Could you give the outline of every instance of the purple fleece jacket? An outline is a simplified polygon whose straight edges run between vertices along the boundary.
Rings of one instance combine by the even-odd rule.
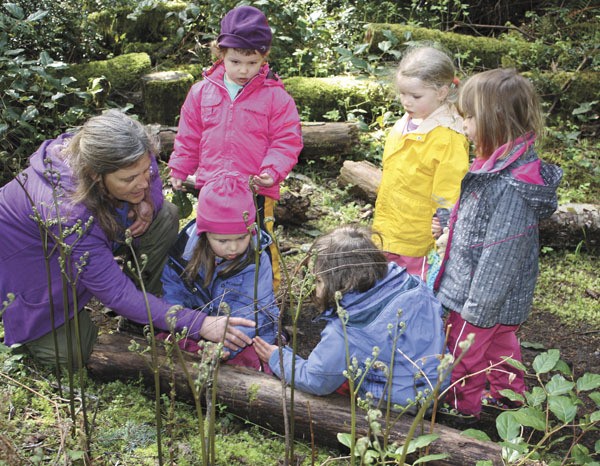
[[[95,221],[88,228],[84,227],[80,236],[76,233],[65,236],[64,242],[72,245],[69,267],[77,273],[74,297],[68,284],[68,300],[64,302],[59,255],[51,236],[46,235],[32,216],[34,212],[32,203],[42,219],[56,219],[56,209],[52,194],[57,192],[63,232],[79,220],[85,224],[92,214],[84,205],[69,203],[67,194],[75,189],[76,181],[69,166],[58,154],[72,135],[66,134],[54,140],[46,140],[30,158],[30,166],[0,190],[0,300],[4,301],[10,292],[16,297],[2,316],[5,330],[5,345],[25,343],[51,332],[51,303],[53,303],[55,327],[64,323],[64,310],[67,305],[71,318],[75,307],[81,309],[93,296],[118,314],[138,323],[149,323],[144,296],[122,271],[114,259],[111,241]],[[177,312],[177,330],[188,327],[190,336],[197,338],[206,314],[188,309]],[[154,325],[165,330],[170,329],[166,319],[170,304],[148,293],[148,300]],[[151,192],[157,213],[163,202],[161,184],[156,162],[153,157],[152,167]],[[47,237],[49,254],[48,271],[43,257],[42,236]],[[77,269],[82,257],[86,257],[84,266]],[[57,233],[57,226],[53,225],[52,232]]]

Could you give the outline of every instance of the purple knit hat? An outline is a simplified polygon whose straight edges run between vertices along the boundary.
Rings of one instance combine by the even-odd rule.
[[[262,54],[266,53],[270,49],[272,38],[272,33],[266,17],[261,11],[254,7],[248,6],[241,6],[231,10],[225,15],[221,21],[221,32],[216,41],[220,47],[246,49],[255,50]]]
[[[239,173],[225,173],[212,179],[201,188],[198,199],[196,221],[197,233],[208,232],[218,234],[243,234],[249,232],[248,227],[256,221],[256,211],[252,194],[249,185],[248,180],[243,178]]]

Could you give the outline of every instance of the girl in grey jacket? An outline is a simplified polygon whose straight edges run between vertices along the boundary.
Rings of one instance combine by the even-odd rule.
[[[507,388],[521,395],[525,390],[523,372],[506,362],[507,357],[521,362],[521,354],[516,332],[529,315],[538,271],[538,221],[553,214],[557,206],[556,190],[563,174],[559,167],[546,164],[538,158],[533,146],[537,135],[543,131],[543,120],[538,97],[531,83],[512,69],[496,69],[477,74],[466,81],[459,98],[459,107],[465,119],[464,130],[475,146],[476,158],[462,182],[460,198],[451,215],[449,239],[443,266],[437,280],[438,298],[450,312],[448,319],[450,351],[457,359],[462,352],[460,345],[470,333],[474,335],[474,341],[452,373],[451,386],[446,399],[451,408],[464,415],[479,417],[483,397],[494,403],[511,404],[499,391]]]

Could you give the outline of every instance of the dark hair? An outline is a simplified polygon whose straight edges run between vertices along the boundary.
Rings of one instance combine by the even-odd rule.
[[[201,268],[205,274],[204,279],[202,284],[205,288],[209,287],[216,267],[216,256],[209,242],[206,232],[202,232],[199,236],[191,257],[184,271],[184,279],[190,283],[194,282]],[[218,274],[219,277],[226,277],[234,275],[248,266],[250,262],[254,262],[254,253],[255,243],[252,237],[245,254],[241,254],[232,260],[228,261]]]
[[[255,49],[239,48],[235,48],[220,46],[216,40],[210,43],[209,48],[213,56],[219,60],[222,60],[225,56],[228,50],[233,50],[245,56],[250,56],[256,53],[260,54],[265,62],[270,53],[270,48],[265,53]]]
[[[382,251],[376,245],[372,238],[373,234],[371,229],[358,225],[348,225],[339,227],[316,240],[311,248],[312,253],[315,257],[313,271],[323,282],[323,291],[320,297],[316,299],[317,306],[322,310],[335,305],[335,293],[339,290],[342,294],[350,291],[363,292],[373,287],[377,281],[385,277],[387,273],[387,261]]]

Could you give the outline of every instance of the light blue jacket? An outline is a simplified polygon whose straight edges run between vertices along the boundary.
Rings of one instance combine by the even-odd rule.
[[[259,265],[256,314],[254,304],[254,291],[255,275],[254,248],[249,248],[248,264],[240,271],[231,276],[219,277],[218,273],[224,268],[221,260],[216,268],[211,282],[208,288],[203,288],[204,275],[201,269],[194,283],[187,283],[182,277],[182,273],[190,258],[199,237],[196,232],[195,220],[192,220],[181,232],[178,240],[170,253],[161,278],[164,289],[163,299],[173,304],[180,304],[186,307],[203,311],[212,316],[223,314],[222,303],[228,304],[231,317],[243,317],[256,322],[255,315],[258,322],[257,328],[249,327],[236,327],[251,338],[258,335],[271,344],[275,344],[279,310],[274,298],[272,268],[270,259],[266,251],[271,239],[265,231],[261,232],[261,251]],[[230,358],[234,357],[240,351],[232,351]]]
[[[374,287],[364,293],[350,292],[343,296],[341,304],[348,314],[346,344],[342,323],[335,310],[328,309],[321,316],[327,323],[321,335],[320,341],[306,360],[296,355],[295,360],[295,388],[318,396],[332,393],[347,380],[343,373],[347,369],[346,346],[348,347],[350,358],[356,358],[363,368],[367,358],[372,358],[373,347],[380,348],[377,360],[389,367],[393,356],[392,403],[405,406],[415,399],[417,393],[436,385],[438,377],[439,356],[445,352],[441,305],[422,281],[394,263],[389,263],[387,276],[376,283]],[[374,403],[385,396],[388,377],[382,367],[375,365],[367,374],[359,390],[360,396],[364,398],[367,392],[373,394]],[[290,348],[283,347],[283,365],[286,382],[290,383],[292,370],[292,352]],[[279,351],[275,351],[269,361],[270,368],[281,378]]]

